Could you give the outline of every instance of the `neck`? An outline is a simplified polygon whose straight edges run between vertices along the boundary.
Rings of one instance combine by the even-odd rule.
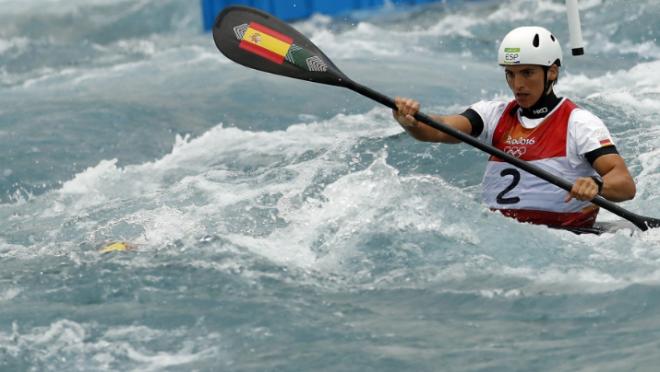
[[[522,115],[528,118],[532,118],[532,119],[545,117],[549,113],[558,105],[561,99],[556,96],[552,90],[547,94],[543,95],[534,105],[528,108],[522,108]]]

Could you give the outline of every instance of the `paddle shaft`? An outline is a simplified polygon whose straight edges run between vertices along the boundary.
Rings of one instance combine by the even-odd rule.
[[[573,186],[570,182],[516,157],[494,147],[486,144],[467,134],[454,128],[440,122],[436,121],[429,116],[419,111],[414,117],[417,120],[483,151],[507,162],[565,190],[570,192]],[[649,227],[645,218],[629,211],[619,206],[599,195],[597,195],[591,202],[631,222],[645,232]],[[345,87],[395,110],[397,109],[394,100],[370,88],[349,80],[345,82]]]

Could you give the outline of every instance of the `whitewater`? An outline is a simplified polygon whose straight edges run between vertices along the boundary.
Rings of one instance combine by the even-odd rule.
[[[421,143],[409,137],[394,121],[390,110],[351,91],[257,72],[231,62],[216,50],[211,34],[202,31],[198,0],[0,0],[0,371],[48,370],[335,371],[586,371],[657,370],[660,354],[660,231],[620,231],[599,236],[583,236],[515,222],[492,212],[481,204],[480,185],[488,156],[468,146]],[[660,217],[660,22],[658,1],[580,0],[586,55],[571,57],[564,0],[454,1],[336,17],[317,16],[292,25],[312,40],[348,77],[391,96],[416,97],[426,113],[455,114],[481,99],[512,99],[495,55],[499,41],[513,27],[535,24],[551,29],[562,41],[565,59],[556,92],[597,114],[607,125],[637,184],[637,197],[621,206],[642,215]],[[131,243],[131,251],[101,254],[98,249],[115,240]],[[601,221],[617,220],[613,214],[601,211]]]

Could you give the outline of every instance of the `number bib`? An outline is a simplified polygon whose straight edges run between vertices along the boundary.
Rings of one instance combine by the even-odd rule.
[[[554,225],[584,226],[594,222],[597,211],[590,208],[591,203],[575,200],[564,202],[567,192],[552,184],[505,162],[495,157],[490,157],[483,180],[483,197],[485,204],[492,209],[501,211],[505,214],[526,222]],[[565,98],[536,128],[527,129],[522,126],[518,118],[518,106],[515,101],[508,104],[494,131],[492,145],[497,148],[549,172],[563,177],[572,183],[579,177],[589,176],[596,173],[583,174],[584,170],[578,170],[571,165],[566,155],[567,151],[568,125],[570,114],[577,106]],[[585,224],[582,219],[585,210],[590,210],[589,222]]]

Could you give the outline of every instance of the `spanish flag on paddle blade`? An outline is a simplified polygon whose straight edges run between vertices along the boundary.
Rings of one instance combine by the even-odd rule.
[[[286,55],[294,40],[289,37],[255,22],[251,22],[244,34],[239,45],[239,47],[267,59],[279,64],[283,63]]]

